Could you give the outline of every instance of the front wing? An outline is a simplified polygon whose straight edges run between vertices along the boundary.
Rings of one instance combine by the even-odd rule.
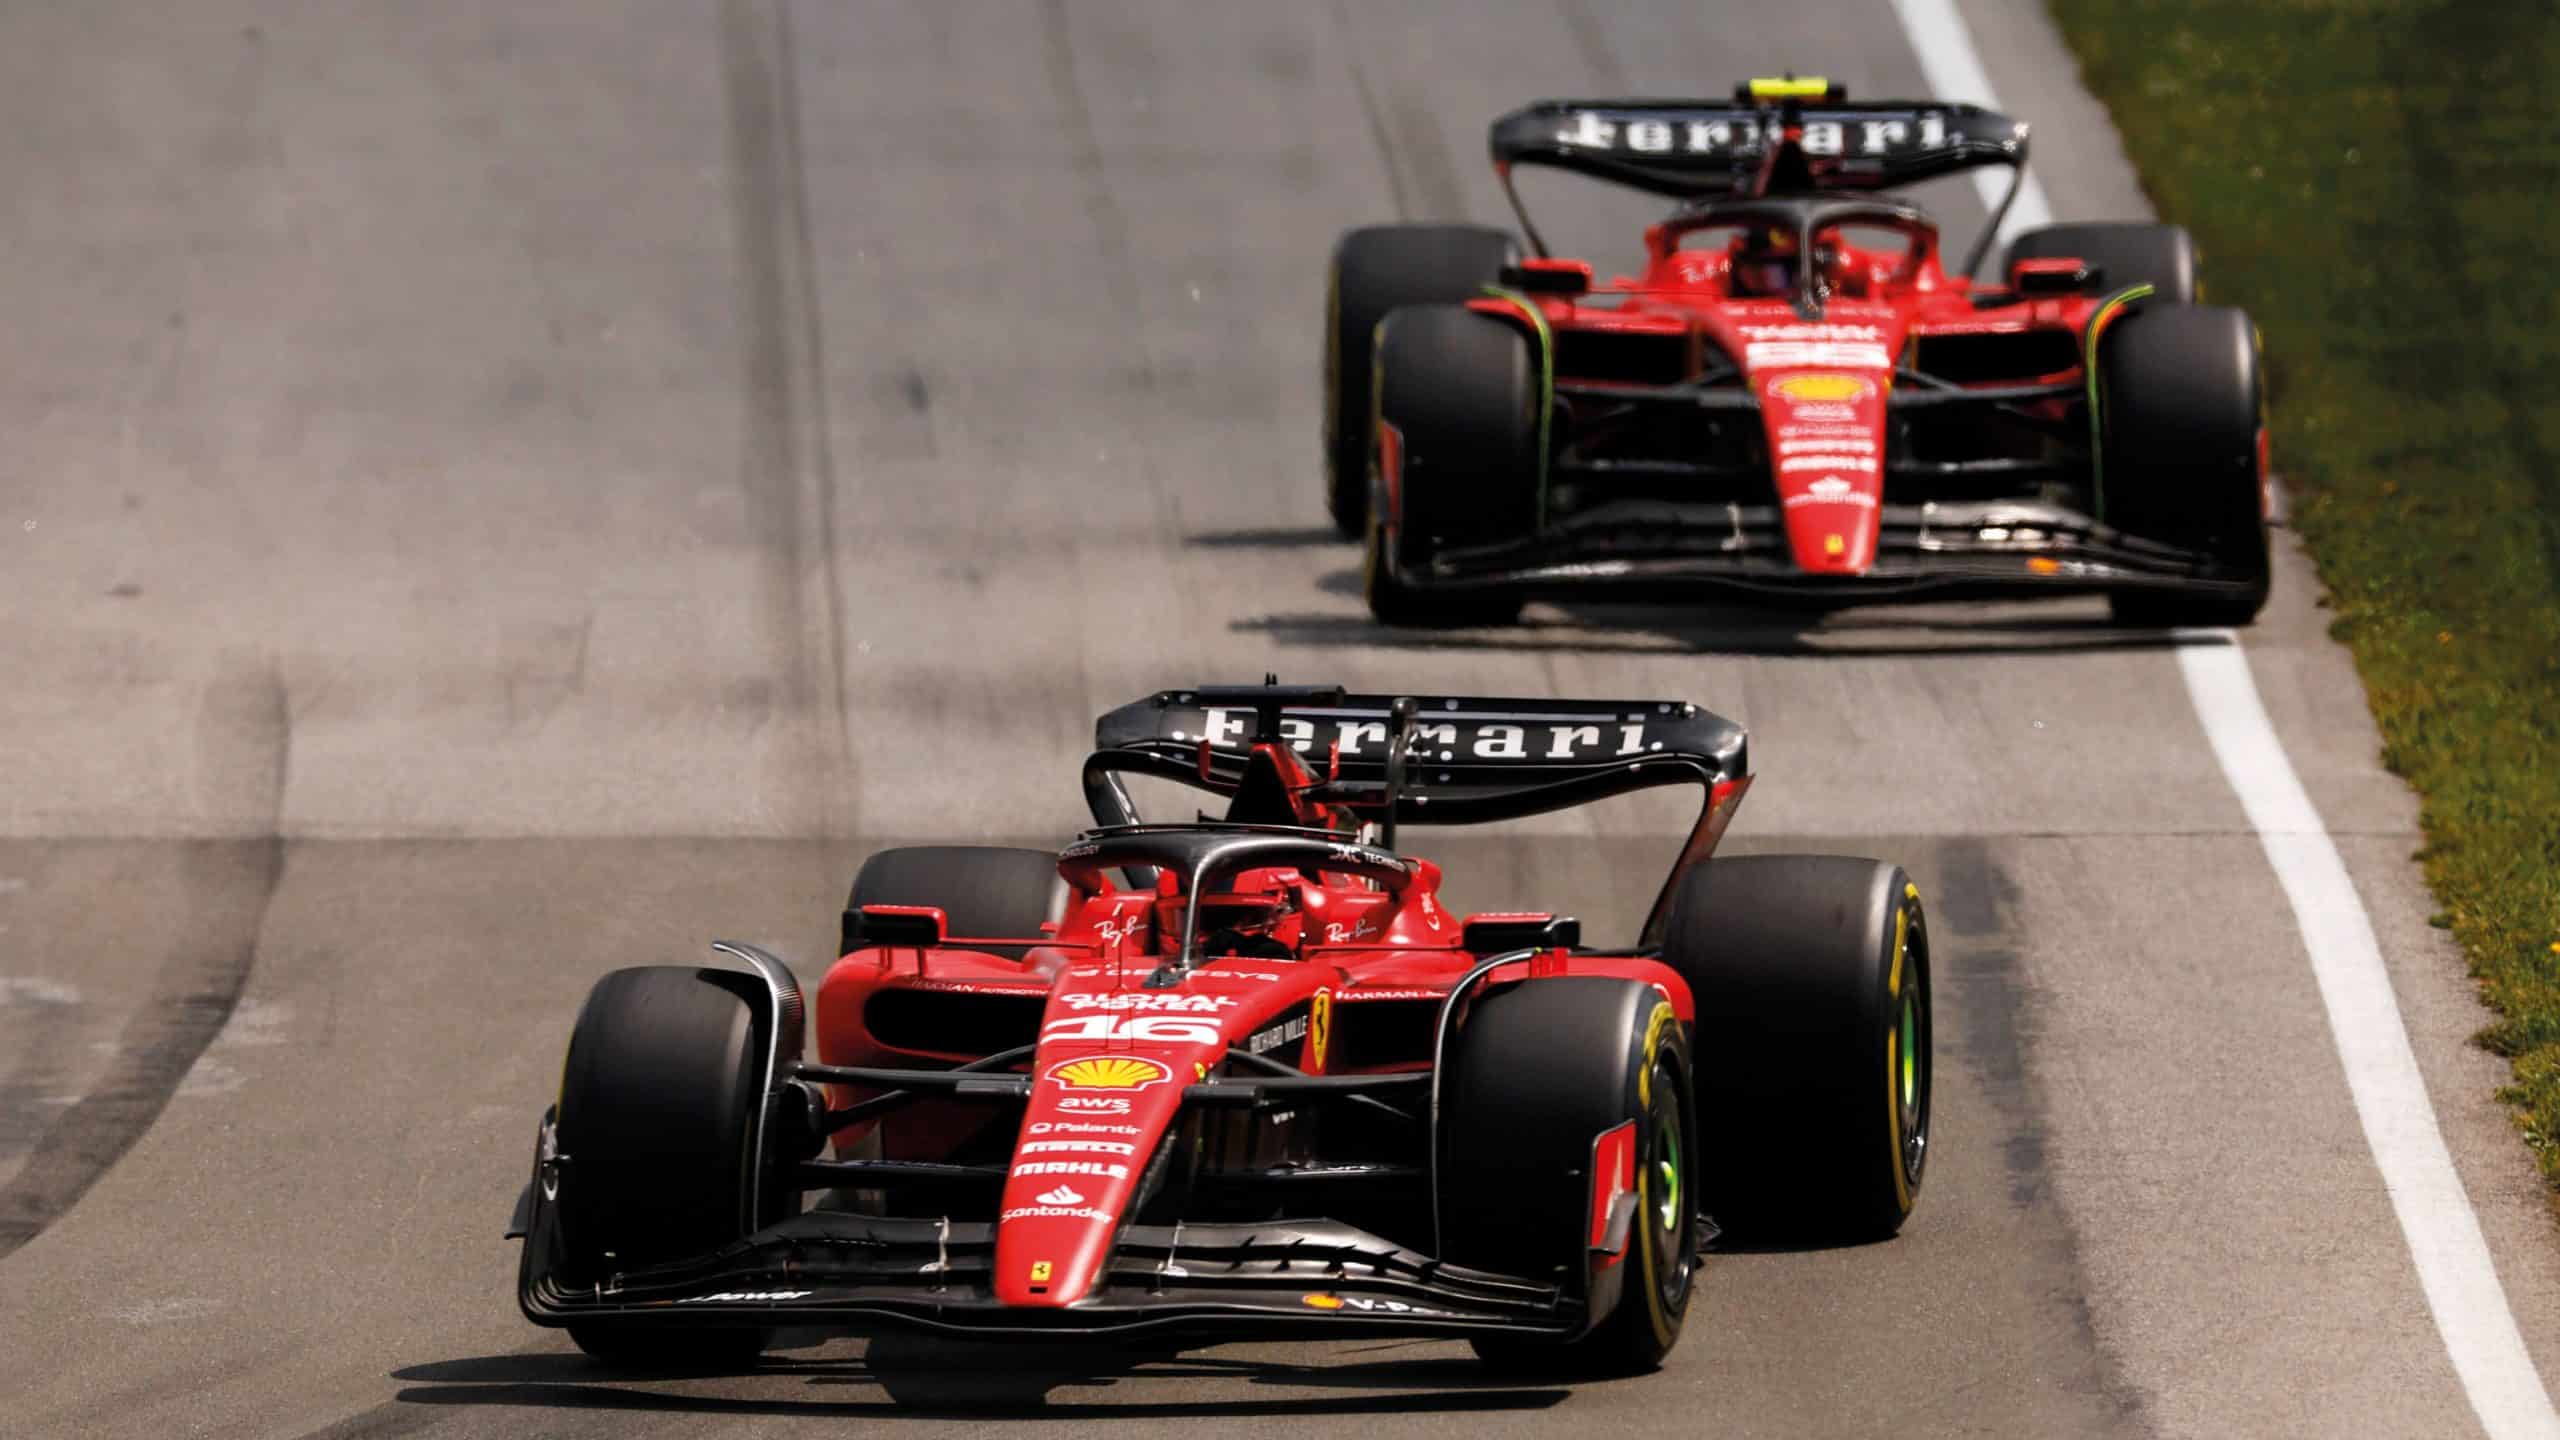
[[[1583,1304],[1560,1289],[1438,1262],[1351,1227],[1324,1221],[1124,1227],[1103,1280],[1086,1300],[1056,1310],[1006,1306],[991,1296],[995,1225],[814,1211],[791,1217],[710,1255],[615,1276],[608,1285],[564,1286],[551,1276],[548,1216],[538,1217],[527,1238],[519,1299],[527,1318],[547,1326],[606,1320],[619,1324],[806,1326],[862,1333],[901,1329],[984,1336],[1091,1338],[1145,1333],[1200,1335],[1220,1341],[1359,1333],[1455,1336],[1492,1332],[1564,1340],[1587,1327]]]
[[[1821,574],[1802,571],[1793,560],[1779,506],[1623,501],[1603,504],[1559,521],[1541,535],[1438,553],[1425,571],[1398,576],[1417,590],[1515,589],[1535,594],[1614,589],[1716,588],[1852,603],[1875,600],[2150,590],[2240,593],[2257,582],[2210,556],[2118,531],[2084,514],[2053,504],[2013,501],[1888,504],[1882,507],[1875,562],[1862,574]]]

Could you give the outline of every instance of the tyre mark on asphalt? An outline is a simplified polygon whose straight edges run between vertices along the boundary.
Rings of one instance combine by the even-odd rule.
[[[283,873],[285,855],[278,824],[291,760],[292,722],[286,689],[272,661],[233,658],[209,686],[198,718],[199,774],[210,777],[209,811],[218,818],[251,817],[265,832],[248,839],[181,841],[174,882],[186,899],[186,918],[149,996],[125,1025],[101,1081],[46,1128],[0,1195],[0,1259],[27,1244],[65,1213],[149,1130],[203,1052],[229,1021],[255,962],[266,911]]]
[[[1579,53],[1595,78],[1595,93],[1618,94],[1627,92],[1630,88],[1622,68],[1609,48],[1601,19],[1586,0],[1560,0],[1561,15]]]
[[[36,981],[0,977],[0,1046],[15,1051],[18,1057],[0,1080],[0,1165],[25,1154],[48,1131],[56,1100],[74,1075],[73,1044],[86,1003],[76,991]]]
[[[1069,168],[1086,189],[1085,209],[1097,241],[1096,248],[1104,262],[1102,278],[1114,309],[1134,321],[1140,310],[1126,217],[1108,182],[1103,154],[1088,101],[1076,76],[1076,59],[1064,0],[1049,0],[1042,10],[1046,67],[1069,147]],[[1152,367],[1141,354],[1141,389],[1152,389]]]
[[[1394,218],[1401,223],[1414,219],[1413,209],[1379,103],[1360,61],[1361,48],[1351,34],[1351,22],[1343,0],[1335,0],[1329,12],[1333,28],[1344,44],[1348,70],[1371,142],[1376,150],[1389,190]]]
[[[1465,193],[1443,129],[1436,98],[1411,92],[1397,97],[1392,107],[1390,132],[1397,152],[1404,159],[1420,213],[1418,220],[1462,222],[1470,215]]]
[[[855,824],[843,589],[837,567],[839,479],[832,444],[826,352],[810,223],[793,37],[787,0],[725,0],[719,30],[728,133],[733,229],[739,267],[744,403],[742,472],[749,530],[768,559],[767,605],[790,659],[790,712],[815,728],[806,767],[785,787],[766,787],[805,806],[792,825],[809,833],[851,833]]]
[[[2067,1308],[2072,1331],[2067,1349],[2077,1364],[2056,1377],[2064,1387],[2096,1399],[2119,1433],[2148,1434],[2141,1398],[2096,1332],[2077,1234],[2053,1187],[2042,1117],[2044,1112],[2027,1059],[2039,1032],[2030,984],[2017,943],[2023,928],[2011,916],[2021,888],[1980,838],[1964,837],[1937,844],[1935,893],[1927,895],[1930,925],[1940,938],[1932,946],[1932,963],[1954,1003],[1940,1053],[1965,1065],[1996,1113],[1985,1128],[1998,1143],[2007,1174],[2010,1205],[2043,1218],[2044,1267],[2073,1279],[2051,1295],[2052,1303]]]

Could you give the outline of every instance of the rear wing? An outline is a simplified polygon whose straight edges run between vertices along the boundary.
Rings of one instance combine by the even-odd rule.
[[[1111,711],[1097,720],[1095,759],[1107,768],[1161,774],[1219,794],[1233,795],[1258,734],[1272,733],[1333,784],[1350,810],[1383,820],[1391,798],[1396,820],[1421,824],[1475,824],[1563,808],[1603,795],[1659,784],[1740,779],[1747,771],[1747,739],[1741,727],[1694,704],[1674,701],[1602,701],[1350,694],[1338,688],[1267,686],[1167,690]],[[1400,730],[1409,735],[1401,776],[1394,775],[1394,742]],[[1616,784],[1649,768],[1662,772],[1638,785]],[[1399,723],[1398,710],[1410,706],[1411,720]]]
[[[1231,798],[1248,782],[1256,743],[1285,744],[1319,780],[1318,798],[1376,826],[1390,847],[1397,823],[1450,825],[1491,822],[1554,811],[1641,789],[1696,784],[1703,792],[1700,816],[1645,927],[1646,943],[1657,943],[1681,875],[1712,849],[1748,781],[1747,737],[1741,726],[1691,703],[1352,694],[1341,688],[1269,685],[1162,691],[1102,715],[1083,774],[1085,797],[1098,825],[1125,828],[1141,821],[1119,776],[1144,773]]]
[[[1881,189],[1991,165],[2009,166],[2022,178],[2029,150],[2026,124],[1978,105],[1916,100],[1884,100],[1850,104],[1844,88],[1821,80],[1749,81],[1728,101],[1684,99],[1544,100],[1497,118],[1490,130],[1489,147],[1496,172],[1537,253],[1547,253],[1513,188],[1511,171],[1521,165],[1562,169],[1685,201]]]

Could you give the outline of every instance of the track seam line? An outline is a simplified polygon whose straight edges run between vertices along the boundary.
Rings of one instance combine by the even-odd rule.
[[[2243,807],[2294,914],[2357,1115],[2449,1359],[2475,1416],[2493,1440],[2560,1440],[2560,1420],[2527,1349],[2435,1114],[2362,898],[2263,706],[2240,637],[2228,629],[2182,630],[2176,659],[2190,699],[2225,779]],[[1941,98],[1999,105],[1955,0],[1892,0],[1930,88]],[[2001,230],[2003,238],[2054,218],[2038,178],[2029,173]],[[1986,170],[1973,174],[1988,210],[2006,187]]]

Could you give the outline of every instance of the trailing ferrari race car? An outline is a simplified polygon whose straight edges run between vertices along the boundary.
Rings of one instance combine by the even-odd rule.
[[[2126,624],[2245,624],[2268,594],[2263,393],[2254,327],[2241,310],[2201,304],[2195,246],[2178,226],[2058,223],[2018,234],[1995,281],[1972,280],[2003,214],[1950,274],[1933,220],[1886,188],[1984,166],[2011,166],[2014,200],[2027,158],[2026,126],[1974,105],[1891,100],[1855,105],[1826,81],[1785,79],[1741,86],[1732,101],[1540,101],[1493,124],[1491,154],[1529,245],[1485,226],[1401,224],[1350,231],[1332,256],[1326,375],[1329,509],[1345,535],[1366,538],[1366,598],[1378,618],[1396,624],[1500,623],[1529,595],[1712,587],[1833,603],[2011,593],[2103,592]],[[1589,263],[1550,256],[1511,183],[1515,166],[1550,166],[1672,198],[1678,207],[1646,231],[1644,272],[1596,289]]]
[[[1274,1336],[1463,1336],[1487,1356],[1581,1372],[1644,1369],[1674,1346],[1713,1234],[1839,1241],[1890,1236],[1910,1213],[1927,1165],[1931,1099],[1930,947],[1917,890],[1891,863],[1814,855],[1708,858],[1749,784],[1743,731],[1691,704],[1372,696],[1271,685],[1158,693],[1102,716],[1082,783],[1097,825],[1058,852],[942,846],[875,853],[852,882],[838,958],[809,1003],[785,964],[751,945],[720,944],[728,964],[620,969],[597,983],[578,1018],[516,1218],[523,1313],[619,1363],[746,1363],[776,1327],[1206,1343]],[[1632,947],[1585,947],[1575,919],[1550,913],[1451,913],[1436,865],[1396,848],[1401,828],[1503,820],[1662,785],[1698,786],[1702,812]],[[1223,818],[1147,824],[1133,810],[1125,775],[1181,782],[1225,799]]]

